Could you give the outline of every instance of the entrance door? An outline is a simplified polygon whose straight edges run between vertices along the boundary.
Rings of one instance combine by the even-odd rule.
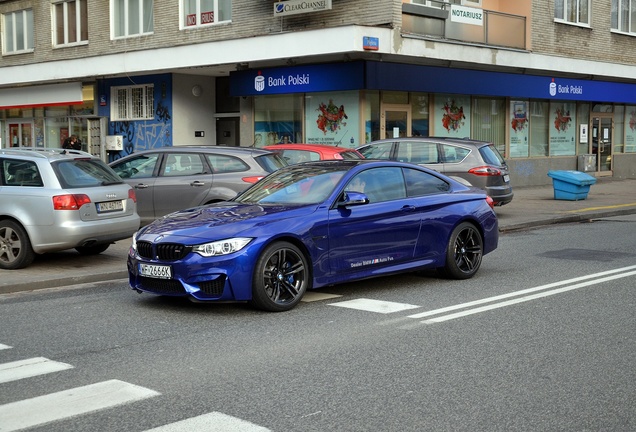
[[[613,120],[612,116],[602,116],[596,115],[592,117],[591,132],[592,141],[591,142],[592,147],[591,150],[592,154],[596,154],[597,162],[597,167],[596,171],[601,174],[604,173],[609,174],[612,169],[612,142]]]
[[[9,123],[9,137],[8,142],[6,146],[17,147],[29,147],[33,146],[32,123]]]
[[[216,145],[231,146],[240,146],[239,133],[239,117],[216,117]]]
[[[381,119],[381,139],[389,138],[406,137],[411,135],[411,109],[410,105],[383,105],[383,109]]]

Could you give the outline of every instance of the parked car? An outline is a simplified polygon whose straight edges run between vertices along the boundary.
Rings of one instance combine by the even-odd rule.
[[[264,147],[266,149],[275,152],[280,155],[290,164],[302,163],[308,161],[350,159],[360,160],[364,158],[356,149],[339,147],[329,145],[307,144],[278,144]]]
[[[503,205],[511,202],[514,194],[510,182],[509,169],[504,159],[493,144],[489,142],[466,139],[457,139],[438,137],[414,137],[410,138],[396,138],[374,141],[357,149],[365,158],[391,160],[415,163],[445,174],[449,176],[463,179],[471,185],[485,190],[497,206]]]
[[[181,209],[228,200],[265,176],[288,164],[279,156],[266,150],[242,147],[202,146],[180,146],[176,147],[166,147],[134,153],[109,164],[123,180],[136,190],[138,202],[138,210],[143,226],[157,218]]]
[[[114,171],[98,158],[82,151],[57,149],[12,148],[0,150],[0,269],[17,269],[26,267],[33,262],[35,255],[75,248],[80,254],[89,255],[98,254],[106,250],[112,242],[130,237],[140,227],[140,219],[136,211],[136,200],[135,191],[121,180]]]
[[[365,278],[432,268],[451,278],[466,279],[474,276],[480,267],[483,256],[498,246],[498,223],[490,198],[480,189],[470,188],[439,173],[416,165],[389,161],[350,161],[307,162],[282,168],[251,187],[230,201],[180,211],[155,221],[135,234],[128,258],[129,282],[133,290],[168,296],[183,296],[202,301],[247,301],[259,308],[270,311],[284,311],[295,307],[307,290]]]

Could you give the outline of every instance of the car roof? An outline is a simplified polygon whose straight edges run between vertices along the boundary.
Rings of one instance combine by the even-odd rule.
[[[311,150],[319,152],[324,151],[328,151],[340,153],[341,152],[357,152],[354,148],[339,147],[330,145],[318,144],[291,143],[289,144],[274,144],[263,147],[264,149],[273,150],[281,149],[286,150]]]
[[[136,151],[126,156],[140,155],[152,153],[189,153],[212,152],[228,154],[251,154],[256,155],[267,154],[271,154],[271,151],[263,149],[250,147],[220,146],[184,145],[180,145],[176,146],[169,146],[161,147],[140,151]]]
[[[366,146],[379,143],[400,141],[401,142],[415,142],[419,141],[434,142],[432,141],[441,142],[449,142],[455,144],[468,146],[481,147],[485,145],[491,145],[492,143],[487,141],[477,140],[466,137],[462,138],[458,137],[444,137],[433,136],[429,137],[414,137],[394,138],[390,138],[379,140],[375,140],[357,148],[367,147]]]
[[[64,159],[75,158],[79,157],[86,158],[99,159],[99,158],[89,153],[79,150],[55,148],[20,147],[22,148],[10,148],[0,149],[0,155],[17,156],[33,159],[46,159],[50,161]]]

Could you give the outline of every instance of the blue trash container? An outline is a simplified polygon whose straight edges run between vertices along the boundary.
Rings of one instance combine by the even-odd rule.
[[[553,179],[554,199],[561,200],[569,200],[573,201],[586,199],[591,185],[596,184],[596,178],[583,172],[570,170],[562,171],[550,170],[547,175]]]

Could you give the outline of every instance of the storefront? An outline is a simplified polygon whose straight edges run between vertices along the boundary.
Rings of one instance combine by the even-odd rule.
[[[253,133],[256,146],[288,141],[356,147],[367,142],[387,137],[408,136],[430,136],[469,137],[494,142],[513,167],[519,166],[518,176],[544,175],[548,168],[577,169],[578,156],[591,155],[595,165],[587,170],[600,175],[613,175],[619,155],[626,155],[621,171],[632,172],[636,163],[636,85],[632,84],[435,67],[379,62],[353,62],[345,63],[238,71],[230,75],[232,96],[253,96]],[[521,183],[535,183],[527,179]]]
[[[15,147],[48,147],[59,148],[67,137],[71,135],[77,135],[84,144],[85,151],[89,138],[89,120],[95,116],[94,89],[94,83],[84,84],[78,82],[14,88],[0,90],[0,148]]]

